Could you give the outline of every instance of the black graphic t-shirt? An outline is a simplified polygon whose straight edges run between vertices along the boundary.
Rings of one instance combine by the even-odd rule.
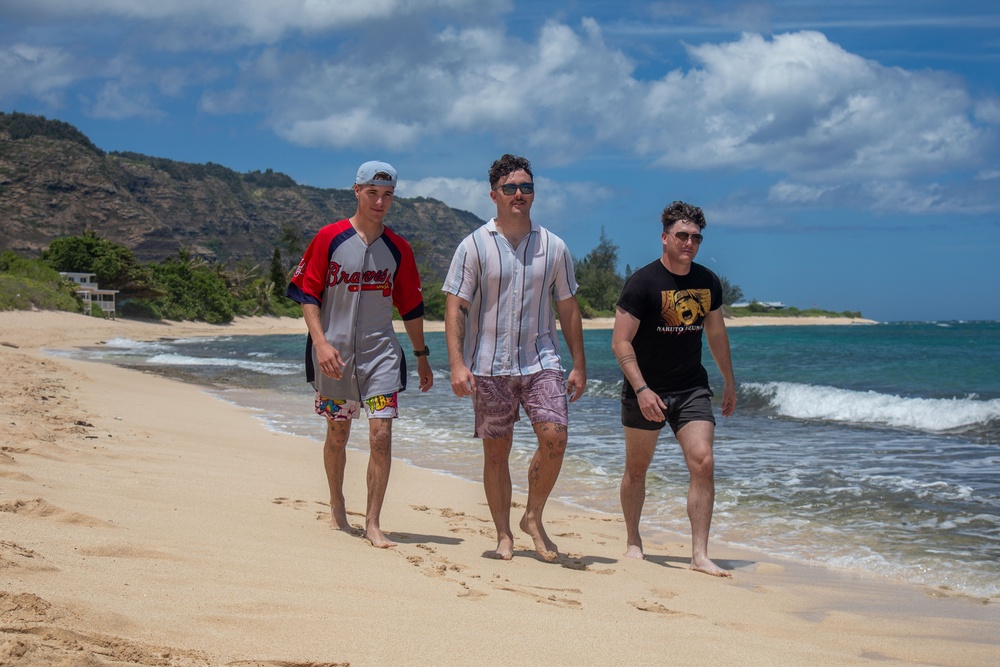
[[[702,354],[703,324],[706,314],[722,306],[722,289],[720,280],[712,271],[697,263],[692,263],[690,272],[686,275],[676,275],[668,271],[658,259],[635,272],[626,282],[617,305],[641,321],[632,342],[643,378],[651,389],[659,393],[684,391],[700,387],[708,387],[708,374],[701,362]],[[623,389],[626,396],[634,396],[634,390],[626,379]]]

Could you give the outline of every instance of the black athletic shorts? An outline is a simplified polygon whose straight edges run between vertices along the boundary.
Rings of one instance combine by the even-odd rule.
[[[709,388],[700,387],[695,389],[678,393],[664,393],[659,396],[667,407],[665,414],[668,423],[675,434],[682,427],[691,421],[706,421],[716,424],[710,399],[713,394]],[[644,430],[661,430],[665,423],[648,420],[641,413],[636,395],[626,397],[623,390],[621,416],[623,426]]]

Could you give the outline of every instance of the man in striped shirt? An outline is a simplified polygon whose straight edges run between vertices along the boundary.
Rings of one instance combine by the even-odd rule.
[[[538,556],[549,562],[558,558],[558,549],[543,528],[542,511],[558,477],[567,441],[568,403],[580,398],[586,386],[586,368],[580,311],[575,297],[577,286],[572,258],[563,240],[531,221],[530,210],[535,197],[529,160],[508,154],[493,163],[489,173],[491,196],[498,215],[463,240],[457,249],[442,290],[446,293],[446,333],[453,391],[459,397],[471,396],[475,414],[475,437],[483,439],[485,492],[498,535],[495,557],[510,560],[515,546],[510,524],[512,488],[509,465],[514,423],[520,419],[519,406],[524,406],[539,442],[528,471],[528,501],[519,525],[532,539]],[[554,305],[574,365],[566,380],[560,362]]]

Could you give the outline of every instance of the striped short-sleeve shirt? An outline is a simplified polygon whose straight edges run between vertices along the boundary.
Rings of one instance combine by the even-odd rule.
[[[560,370],[559,346],[553,302],[573,297],[577,290],[573,261],[566,245],[558,236],[533,223],[529,232],[515,249],[497,229],[494,218],[463,240],[455,252],[442,291],[458,296],[470,303],[464,353],[465,363],[473,374],[491,376],[524,376],[548,369]]]

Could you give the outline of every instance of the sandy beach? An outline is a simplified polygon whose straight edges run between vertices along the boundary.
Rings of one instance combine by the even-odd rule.
[[[106,320],[53,312],[1,312],[0,334],[0,666],[123,665],[193,666],[468,665],[497,662],[526,665],[995,665],[1000,654],[1000,612],[997,605],[955,593],[776,559],[713,541],[711,555],[735,575],[727,581],[688,570],[689,537],[664,533],[645,536],[647,561],[625,560],[622,519],[549,502],[545,523],[563,555],[555,564],[536,559],[527,535],[520,535],[510,563],[486,557],[495,542],[484,494],[477,484],[395,462],[381,522],[398,548],[375,550],[359,536],[329,529],[321,442],[269,431],[250,411],[216,399],[201,388],[139,371],[51,356],[45,350],[100,344],[108,340],[306,332],[301,319],[252,318],[224,325]],[[353,525],[363,524],[367,452],[350,451],[345,491]],[[776,324],[770,317],[727,320],[729,326]],[[785,321],[781,324],[851,324],[851,320]],[[604,320],[587,322],[589,328],[611,325]],[[450,391],[442,381],[432,391]]]

